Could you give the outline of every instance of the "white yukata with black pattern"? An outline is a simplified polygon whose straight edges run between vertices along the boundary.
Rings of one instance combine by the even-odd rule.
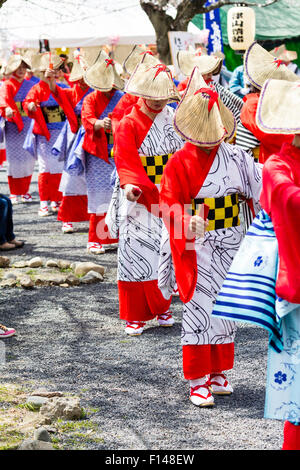
[[[242,224],[238,226],[215,230],[207,231],[203,241],[196,239],[195,246],[197,257],[197,267],[198,273],[197,282],[193,296],[190,301],[184,304],[183,312],[181,341],[182,345],[224,344],[234,342],[236,327],[234,322],[216,318],[211,315],[217,295],[226,277],[227,272],[244,236],[244,228]],[[196,198],[217,198],[237,193],[258,202],[261,190],[261,166],[255,163],[252,157],[240,148],[230,144],[222,143],[206,178]],[[171,265],[172,261],[166,228],[162,237],[158,284],[165,298],[169,298],[176,287],[174,272]]]
[[[111,236],[115,237],[119,236],[118,263],[118,280],[123,281],[131,282],[156,280],[158,275],[158,263],[159,259],[162,228],[164,224],[161,218],[157,217],[149,212],[144,205],[135,202],[131,202],[126,199],[123,189],[120,188],[118,176],[117,178],[111,202],[106,219]],[[164,155],[174,153],[182,147],[184,143],[181,138],[177,135],[173,127],[173,122],[174,110],[167,105],[162,112],[157,115],[142,144],[138,151],[139,155],[149,156]]]

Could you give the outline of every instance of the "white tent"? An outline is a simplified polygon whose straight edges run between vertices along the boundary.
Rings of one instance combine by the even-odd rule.
[[[71,48],[97,46],[107,44],[129,45],[138,44],[150,44],[156,42],[155,31],[148,17],[141,7],[139,0],[39,0],[7,0],[0,10],[0,49],[10,52],[14,47],[25,48],[39,48],[39,39],[48,39],[52,48],[60,48],[64,47]],[[197,28],[191,24],[192,32],[196,32]]]
[[[48,39],[52,48],[64,47],[95,46],[112,43],[125,44],[155,43],[155,33],[150,21],[137,0],[116,0],[112,1],[102,0],[60,0],[48,0],[42,2],[38,0],[8,0],[0,10],[0,37],[3,47],[39,48],[38,39]]]

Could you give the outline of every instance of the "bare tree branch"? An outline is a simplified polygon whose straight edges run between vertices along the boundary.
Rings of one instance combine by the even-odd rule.
[[[2,6],[6,1],[7,0],[0,0],[0,9]]]

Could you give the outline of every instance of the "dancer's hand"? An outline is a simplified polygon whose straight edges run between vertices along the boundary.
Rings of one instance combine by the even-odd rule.
[[[208,221],[206,221],[201,217],[197,215],[195,215],[191,217],[189,224],[189,231],[195,236],[197,236],[201,238],[204,238],[205,228],[209,225]]]
[[[138,187],[131,184],[127,184],[124,188],[125,196],[129,201],[133,202],[137,201],[140,196],[142,192]]]
[[[13,117],[14,112],[12,108],[8,107],[6,107],[5,112],[6,119],[7,118],[9,119]]]
[[[29,112],[34,112],[32,113],[36,112],[37,109],[35,104],[34,102],[30,102],[28,105],[28,108]]]

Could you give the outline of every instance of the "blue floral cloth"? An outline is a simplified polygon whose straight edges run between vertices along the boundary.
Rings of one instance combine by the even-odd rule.
[[[285,420],[295,423],[300,423],[300,305],[291,303],[277,296],[275,290],[278,266],[278,247],[272,221],[263,209],[256,217],[249,229],[231,266],[215,304],[213,315],[237,321],[243,321],[250,322],[265,328],[269,331],[269,341],[267,375],[265,409],[265,418]]]

